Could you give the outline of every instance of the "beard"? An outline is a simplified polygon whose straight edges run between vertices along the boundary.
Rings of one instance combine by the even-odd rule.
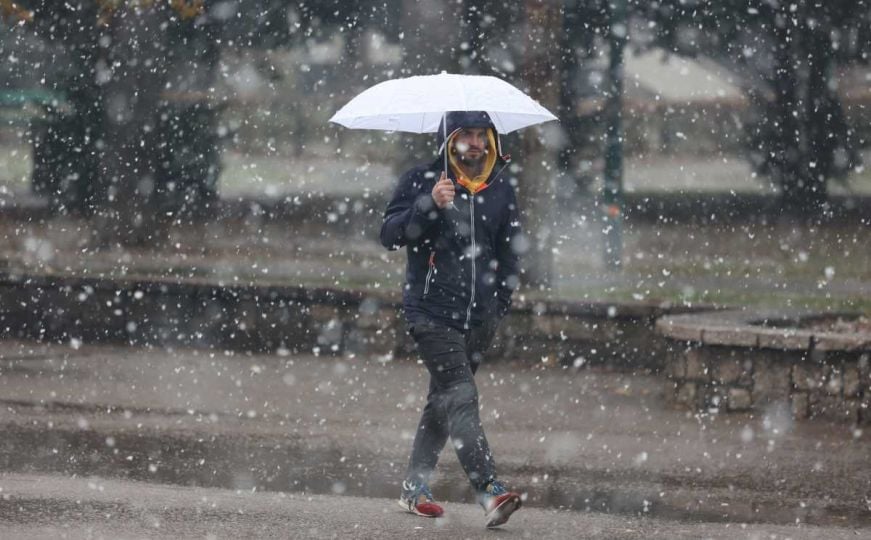
[[[458,153],[459,161],[463,167],[474,176],[481,173],[487,156],[487,151],[485,150],[475,157],[470,156],[466,153]]]

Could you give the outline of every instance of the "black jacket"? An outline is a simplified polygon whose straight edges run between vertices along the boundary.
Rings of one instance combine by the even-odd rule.
[[[434,163],[414,168],[402,175],[396,190],[385,212],[380,238],[382,244],[393,251],[405,245],[407,252],[407,267],[403,301],[407,320],[412,323],[428,319],[462,330],[501,318],[509,308],[512,294],[518,283],[518,253],[521,233],[515,191],[505,172],[507,161],[500,156],[484,188],[473,195],[457,183],[453,208],[438,209],[430,194],[444,167],[443,154]],[[461,127],[480,127],[469,120],[468,113],[450,113],[448,117],[448,134]],[[439,145],[444,142],[443,129],[439,130]]]

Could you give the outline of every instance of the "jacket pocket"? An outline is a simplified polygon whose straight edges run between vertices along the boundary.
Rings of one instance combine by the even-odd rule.
[[[436,272],[435,267],[435,251],[431,251],[429,259],[428,268],[423,294],[424,299],[429,293],[430,287],[431,282],[434,280],[434,276]]]

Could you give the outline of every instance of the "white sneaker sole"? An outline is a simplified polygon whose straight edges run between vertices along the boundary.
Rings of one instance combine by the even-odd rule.
[[[506,523],[512,514],[521,507],[522,503],[520,496],[519,495],[505,500],[501,505],[493,509],[492,511],[485,515],[486,519],[486,528],[492,528],[497,527]]]

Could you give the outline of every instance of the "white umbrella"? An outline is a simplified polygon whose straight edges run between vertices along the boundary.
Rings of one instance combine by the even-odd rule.
[[[462,75],[442,73],[437,75],[419,76],[384,81],[362,92],[334,114],[330,121],[354,129],[369,129],[418,133],[435,133],[444,115],[451,111],[487,111],[498,132],[505,134],[533,125],[558,119],[537,102],[507,82],[491,76]]]
[[[384,81],[362,92],[333,115],[330,121],[352,129],[367,129],[421,133],[435,133],[448,111],[486,111],[499,133],[506,134],[518,129],[558,119],[537,102],[509,83],[492,76],[463,75],[442,73],[436,75],[418,76]],[[444,170],[448,171],[448,157],[444,152]],[[442,128],[447,128],[445,121]]]

